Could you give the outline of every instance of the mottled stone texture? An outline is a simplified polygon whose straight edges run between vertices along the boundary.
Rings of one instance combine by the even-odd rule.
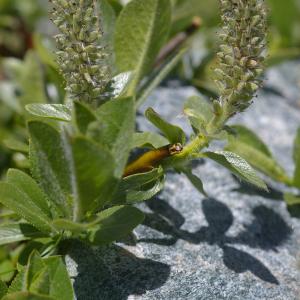
[[[74,244],[67,259],[69,270],[74,279],[74,287],[79,300],[114,299],[231,299],[259,299],[300,300],[300,221],[289,216],[282,194],[285,187],[270,181],[272,188],[270,193],[262,192],[241,183],[213,162],[206,161],[195,164],[194,172],[202,178],[210,198],[205,198],[199,194],[184,176],[170,173],[164,191],[157,197],[140,206],[146,213],[145,223],[136,229],[136,241],[96,249]],[[292,155],[292,142],[297,128],[300,124],[300,111],[295,108],[300,97],[294,84],[300,80],[300,74],[296,69],[299,65],[294,64],[293,74],[298,74],[298,80],[292,77],[294,93],[286,85],[280,86],[274,76],[285,78],[287,67],[283,66],[269,71],[268,90],[262,91],[252,107],[234,120],[255,130],[270,146],[275,155],[289,172],[293,172]],[[160,112],[169,120],[182,126],[189,131],[186,121],[182,114],[183,101],[189,96],[198,93],[193,87],[160,87],[151,97],[147,104],[152,106]],[[140,130],[153,128],[141,115],[138,119]]]

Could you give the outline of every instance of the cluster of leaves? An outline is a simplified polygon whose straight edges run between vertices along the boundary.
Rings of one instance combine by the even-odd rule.
[[[247,161],[256,166],[244,153],[239,153],[233,148],[233,137],[228,133],[239,130],[226,127],[225,123],[232,114],[245,108],[233,110],[249,101],[258,86],[253,87],[258,74],[255,70],[261,67],[265,36],[265,12],[260,0],[238,1],[238,10],[228,10],[231,1],[222,0],[221,5],[225,9],[223,21],[236,33],[237,18],[241,19],[252,40],[258,34],[251,24],[251,16],[260,16],[259,21],[263,26],[256,44],[252,45],[246,38],[240,58],[223,48],[223,60],[230,54],[240,66],[241,72],[253,71],[250,77],[244,81],[243,92],[247,91],[247,97],[228,102],[224,96],[234,94],[243,77],[235,78],[236,84],[221,90],[221,97],[212,103],[201,97],[196,96],[187,100],[184,107],[194,133],[187,141],[185,132],[179,127],[169,123],[150,107],[144,115],[162,133],[146,132],[135,132],[135,120],[136,110],[182,58],[185,50],[181,49],[161,59],[161,50],[176,34],[190,23],[194,15],[192,11],[184,12],[188,1],[150,0],[132,0],[124,7],[117,1],[88,1],[96,9],[87,11],[83,0],[53,0],[56,9],[53,13],[53,20],[58,26],[61,32],[58,38],[59,54],[59,65],[44,46],[44,40],[36,36],[35,48],[47,71],[43,73],[34,53],[29,51],[24,61],[11,60],[9,65],[13,80],[8,80],[0,90],[12,110],[21,117],[20,126],[22,133],[16,136],[6,135],[5,144],[23,155],[25,164],[21,168],[10,168],[5,179],[0,184],[0,201],[8,210],[6,219],[0,226],[0,245],[14,244],[21,247],[9,271],[16,266],[17,274],[4,281],[11,283],[8,289],[6,283],[0,281],[0,290],[5,299],[73,299],[73,293],[62,258],[57,256],[61,244],[74,237],[92,245],[102,245],[116,241],[127,235],[143,221],[144,215],[134,204],[151,198],[163,188],[166,171],[172,168],[186,175],[198,190],[206,195],[201,180],[193,174],[190,164],[192,159],[207,158],[218,163],[243,180],[262,189],[268,190],[266,186]],[[130,176],[124,176],[130,153],[140,148],[151,149],[139,159],[143,166]],[[229,137],[230,142],[227,149],[220,151],[203,151],[214,140]],[[157,159],[157,155],[167,146],[180,143],[182,149],[175,154],[167,153]],[[109,54],[103,71],[95,69],[102,67],[104,52]],[[62,75],[65,79],[67,94],[59,84]],[[239,47],[244,36],[238,36],[234,43]],[[266,154],[266,147],[261,145],[260,150]],[[89,25],[85,26],[89,17],[93,19]],[[275,165],[274,169],[281,173],[281,168]],[[61,292],[61,282],[67,283]],[[102,31],[94,34],[96,28]],[[47,74],[47,84],[43,77]]]

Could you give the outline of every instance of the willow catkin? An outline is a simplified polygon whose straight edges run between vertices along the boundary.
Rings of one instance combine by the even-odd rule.
[[[71,99],[82,101],[89,103],[98,103],[101,98],[107,84],[111,78],[111,69],[109,63],[109,54],[103,40],[103,33],[101,29],[101,22],[97,5],[97,1],[93,0],[49,0],[52,4],[53,8],[51,12],[53,22],[58,28],[61,33],[55,36],[58,50],[57,55],[58,64],[66,82],[66,89]]]
[[[262,81],[260,77],[264,68],[263,64],[265,56],[266,34],[266,11],[265,6],[262,0],[220,0],[221,12],[223,26],[220,35],[222,41],[219,52],[217,53],[218,59],[218,66],[215,70],[216,78],[216,83],[219,87],[220,93],[219,99],[214,101],[214,110],[216,115],[224,114],[226,119],[232,116],[236,113],[243,111],[250,105],[253,97],[257,90],[261,85]]]

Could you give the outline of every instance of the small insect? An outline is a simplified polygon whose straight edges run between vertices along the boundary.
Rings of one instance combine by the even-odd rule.
[[[123,176],[124,177],[135,174],[149,171],[158,166],[161,161],[166,158],[180,153],[183,149],[183,146],[179,143],[175,143],[177,144],[170,144],[157,149],[151,150],[143,154],[135,160],[128,165],[125,169]]]

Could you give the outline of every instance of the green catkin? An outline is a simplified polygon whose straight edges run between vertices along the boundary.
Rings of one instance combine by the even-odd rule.
[[[101,30],[101,23],[98,16],[98,8],[96,0],[49,0],[53,5],[52,16],[53,22],[58,28],[60,33],[55,37],[58,49],[57,54],[57,59],[61,72],[65,79],[66,83],[66,89],[71,99],[86,102],[94,105],[100,104],[104,90],[111,78],[110,55],[103,41],[103,33]]]
[[[218,66],[215,71],[216,77],[216,83],[220,90],[220,96],[218,100],[223,112],[220,118],[220,107],[215,104],[215,122],[222,117],[221,123],[224,123],[229,118],[238,112],[244,111],[251,103],[252,98],[262,83],[260,76],[263,71],[263,64],[265,55],[266,33],[266,10],[262,0],[220,0],[221,12],[223,26],[220,35],[221,42],[220,50],[217,54],[218,60]]]

